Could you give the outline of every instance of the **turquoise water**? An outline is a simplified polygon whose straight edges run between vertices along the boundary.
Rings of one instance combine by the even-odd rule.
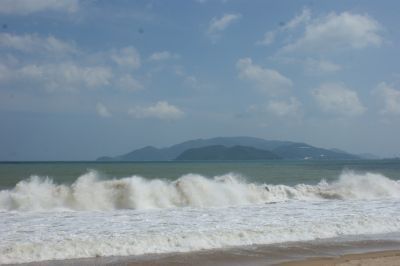
[[[244,179],[250,182],[273,184],[281,184],[292,185],[301,183],[308,184],[315,184],[324,179],[328,181],[334,180],[345,170],[353,170],[359,172],[373,172],[382,174],[392,179],[400,179],[400,160],[355,160],[353,161],[277,161],[235,162],[117,162],[32,162],[6,163],[0,163],[0,188],[3,189],[13,187],[20,181],[28,178],[33,175],[52,178],[54,182],[59,183],[71,184],[80,176],[91,170],[95,170],[99,172],[100,176],[105,179],[109,179],[127,177],[135,175],[150,179],[160,179],[175,180],[184,175],[190,173],[199,174],[208,177],[212,177],[229,173],[236,173],[242,175]]]

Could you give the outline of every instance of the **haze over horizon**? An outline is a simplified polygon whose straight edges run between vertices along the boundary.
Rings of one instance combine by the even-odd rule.
[[[254,1],[225,0],[155,1],[23,0],[0,0],[0,161],[21,160],[92,160],[103,155],[119,155],[147,145],[165,147],[191,139],[234,136],[249,136],[272,140],[284,140],[307,143],[321,148],[337,148],[353,153],[370,153],[385,157],[400,156],[400,82],[399,47],[400,35],[398,11],[400,7],[399,1]]]

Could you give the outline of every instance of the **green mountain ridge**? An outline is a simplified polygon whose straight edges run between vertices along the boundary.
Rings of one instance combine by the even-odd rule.
[[[142,148],[134,150],[128,153],[118,156],[112,157],[104,156],[97,159],[99,161],[171,161],[177,159],[181,154],[190,149],[201,148],[209,146],[216,146],[220,145],[229,148],[236,146],[242,146],[271,152],[283,159],[300,160],[311,159],[318,160],[341,159],[351,160],[352,159],[360,159],[360,156],[334,149],[327,149],[315,147],[308,144],[288,141],[266,140],[260,138],[248,137],[218,137],[216,138],[190,140],[164,148],[158,148],[151,146],[146,146]]]
[[[243,146],[239,146],[228,147],[221,145],[214,145],[212,146],[207,146],[205,147],[188,149],[178,156],[175,160],[180,161],[207,160],[273,160],[280,159],[282,158],[272,152],[265,150],[258,149],[251,147]]]

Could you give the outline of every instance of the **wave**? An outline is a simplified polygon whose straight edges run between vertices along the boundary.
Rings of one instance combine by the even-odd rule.
[[[35,211],[41,211],[62,209],[73,210],[104,210],[127,209],[150,209],[184,207],[214,207],[260,203],[267,203],[291,200],[320,200],[339,199],[343,200],[360,199],[400,198],[400,181],[396,181],[377,173],[358,173],[351,171],[344,171],[336,181],[329,183],[323,180],[316,185],[299,184],[294,186],[261,184],[249,183],[238,175],[231,173],[211,178],[196,174],[187,174],[174,181],[169,181],[158,179],[149,180],[139,176],[133,176],[120,179],[102,180],[99,173],[95,171],[90,171],[80,177],[71,185],[56,184],[52,179],[46,177],[32,176],[28,179],[20,182],[12,189],[0,191],[0,210]]]

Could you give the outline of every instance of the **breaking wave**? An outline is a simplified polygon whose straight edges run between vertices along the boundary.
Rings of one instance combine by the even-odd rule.
[[[343,172],[336,181],[329,183],[323,180],[316,185],[299,184],[294,186],[247,183],[239,176],[232,173],[209,178],[196,174],[187,174],[174,181],[169,181],[158,179],[149,180],[139,176],[133,176],[120,179],[102,180],[96,171],[90,171],[80,177],[71,185],[56,184],[52,179],[45,177],[33,176],[26,180],[20,182],[12,189],[0,191],[0,210],[37,211],[42,211],[59,209],[78,210],[149,209],[184,207],[212,207],[275,202],[290,200],[368,199],[391,198],[400,198],[400,181],[396,181],[377,173],[358,173],[350,171]]]

